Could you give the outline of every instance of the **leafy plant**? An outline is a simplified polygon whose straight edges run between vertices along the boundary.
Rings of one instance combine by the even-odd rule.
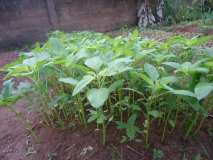
[[[127,137],[128,135],[129,140],[131,140],[135,139],[135,138],[138,133],[141,133],[141,130],[135,125],[137,117],[137,116],[138,115],[134,114],[130,116],[127,122],[128,123],[121,122],[117,122],[118,129],[125,129],[126,131]]]
[[[24,95],[30,91],[31,91],[31,84],[27,82],[22,82],[16,87],[18,88],[15,88],[15,84],[13,80],[14,79],[11,79],[4,81],[2,91],[1,89],[0,96],[0,106],[8,106],[14,103],[20,98],[24,96]]]
[[[165,4],[164,11],[165,19],[167,24],[176,23],[178,23],[182,21],[194,21],[200,19],[205,23],[205,21],[209,19],[209,15],[211,15],[212,11],[212,1],[210,0],[197,0],[189,1],[177,0],[173,1],[169,0],[165,0],[164,2]]]
[[[159,149],[153,149],[153,160],[159,160],[163,159],[164,155],[163,151]]]
[[[149,140],[152,130],[153,124],[157,123],[159,127],[159,131],[162,135],[161,140],[165,139],[167,133],[173,132],[177,127],[184,130],[186,138],[193,133],[195,134],[199,131],[212,108],[210,101],[212,98],[213,85],[212,52],[212,48],[202,48],[200,45],[212,39],[212,36],[200,37],[195,37],[191,39],[180,36],[171,37],[164,42],[160,42],[141,37],[137,29],[127,36],[112,37],[101,33],[89,32],[81,32],[65,33],[57,31],[50,34],[48,41],[44,45],[37,44],[31,52],[27,53],[23,53],[17,61],[2,68],[1,70],[7,73],[3,88],[1,92],[0,101],[0,105],[10,105],[28,93],[28,86],[20,83],[19,87],[15,87],[13,81],[8,79],[15,77],[27,78],[31,83],[30,91],[36,102],[34,109],[41,115],[44,124],[48,126],[66,128],[66,127],[83,125],[86,127],[91,123],[102,129],[102,143],[105,145],[107,141],[107,128],[116,125],[118,129],[125,130],[128,140],[134,140],[138,135],[142,134],[146,146],[149,147]]]

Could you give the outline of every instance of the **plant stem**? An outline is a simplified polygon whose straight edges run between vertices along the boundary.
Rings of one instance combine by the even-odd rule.
[[[186,138],[189,136],[194,126],[194,125],[196,122],[199,116],[198,113],[195,115],[195,119],[194,117],[190,124],[187,130],[185,137]]]
[[[85,126],[87,126],[87,123],[85,115],[84,107],[82,102],[80,96],[77,97],[79,103],[80,109],[80,115],[82,116],[82,120]]]
[[[163,133],[161,138],[161,142],[163,142],[165,138],[166,129],[168,124],[168,120],[170,116],[171,112],[171,108],[167,116],[166,117],[165,124],[163,129]]]
[[[103,130],[102,137],[103,135],[102,140],[103,144],[105,147],[106,141],[106,127],[104,122],[102,125],[102,132]]]
[[[195,131],[194,134],[195,135],[198,133],[202,126],[206,118],[204,117],[203,117],[200,122],[199,125]]]

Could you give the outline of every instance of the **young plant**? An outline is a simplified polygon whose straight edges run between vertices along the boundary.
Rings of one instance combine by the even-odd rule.
[[[149,97],[148,95],[147,100],[144,104],[146,109],[145,115],[146,119],[144,125],[145,130],[144,131],[146,141],[145,141],[147,146],[148,146],[149,132],[151,125],[153,119],[162,118],[163,114],[160,110],[162,108],[157,108],[158,104],[160,103],[159,99],[166,94],[168,94],[169,93],[165,90],[168,86],[168,84],[174,83],[176,79],[174,76],[170,76],[160,77],[160,75],[157,69],[153,65],[146,63],[145,62],[144,69],[145,74],[143,73],[142,72],[141,77],[147,84],[147,86],[146,86],[149,91]]]
[[[134,114],[130,116],[127,122],[128,123],[120,122],[119,121],[115,123],[117,123],[117,128],[120,129],[124,129],[126,130],[126,134],[128,138],[130,141],[135,139],[137,134],[141,133],[142,132],[138,126],[137,128],[136,124],[135,126],[136,120],[138,116],[137,114]]]
[[[172,132],[176,128],[178,123],[183,122],[186,129],[186,138],[194,131],[198,132],[212,107],[209,102],[212,98],[212,85],[213,77],[211,48],[202,49],[199,45],[213,38],[211,36],[203,37],[197,37],[190,39],[179,36],[172,37],[164,42],[160,42],[153,40],[141,37],[139,31],[135,30],[127,36],[111,37],[102,33],[88,32],[82,32],[64,33],[59,31],[51,33],[49,39],[44,45],[36,44],[34,49],[28,53],[23,53],[17,61],[7,65],[1,70],[7,73],[6,79],[13,77],[20,78],[27,78],[31,81],[33,99],[36,103],[34,109],[39,112],[45,125],[53,127],[65,128],[70,125],[75,126],[89,123],[93,123],[102,128],[102,141],[105,145],[108,126],[112,124],[117,124],[119,129],[125,129],[129,140],[134,140],[137,135],[142,132],[144,135],[146,146],[148,146],[152,124],[156,122],[162,127],[162,140],[164,139],[168,129],[172,127]],[[5,81],[3,89],[1,93],[0,100],[0,105],[9,105],[25,95],[25,92],[18,92],[19,89],[13,87],[12,81]],[[139,122],[139,119],[143,117],[145,118],[142,126]],[[12,87],[15,91],[11,92]]]

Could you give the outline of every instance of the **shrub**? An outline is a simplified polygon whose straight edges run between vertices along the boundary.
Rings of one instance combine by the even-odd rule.
[[[191,1],[179,0],[172,1],[174,0],[165,0],[164,3],[165,7],[164,8],[165,22],[168,24],[174,23],[178,23],[182,21],[194,21],[200,19],[205,23],[205,21],[212,21],[213,7],[213,1],[211,0],[195,0]]]

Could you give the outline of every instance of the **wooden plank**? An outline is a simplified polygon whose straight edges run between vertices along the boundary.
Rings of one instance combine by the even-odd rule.
[[[50,24],[52,25],[53,29],[58,29],[59,28],[58,17],[56,11],[55,4],[54,0],[46,0],[47,4],[48,16],[49,16]]]

